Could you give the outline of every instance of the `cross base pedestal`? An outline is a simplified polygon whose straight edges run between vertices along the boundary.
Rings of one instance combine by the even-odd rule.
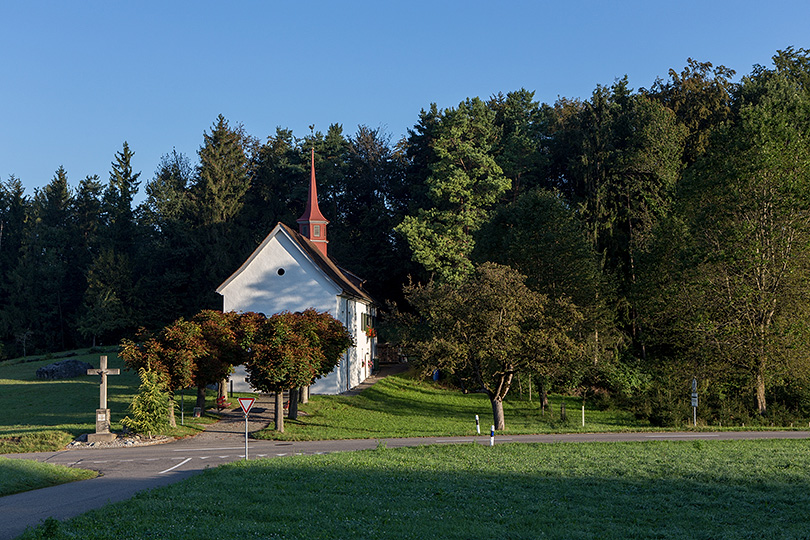
[[[91,433],[87,435],[87,443],[104,442],[111,442],[117,438],[116,434],[107,432],[109,433]]]
[[[96,409],[96,433],[110,433],[110,409]]]
[[[117,435],[110,432],[110,409],[96,409],[96,432],[94,433],[88,434],[87,442],[109,442],[115,439]]]

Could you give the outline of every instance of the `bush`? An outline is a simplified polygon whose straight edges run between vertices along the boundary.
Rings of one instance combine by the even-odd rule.
[[[129,407],[132,417],[128,416],[122,420],[122,424],[131,431],[138,433],[146,434],[151,437],[153,433],[168,425],[169,405],[169,399],[166,376],[161,373],[140,368],[138,373],[141,380],[139,392],[135,397]]]
[[[586,399],[592,407],[598,410],[603,411],[609,410],[613,405],[613,400],[609,391],[605,389],[598,388],[591,391],[586,394]]]
[[[691,409],[688,394],[681,390],[677,391],[673,389],[673,385],[667,380],[656,380],[650,384],[646,391],[639,395],[633,405],[633,412],[637,418],[647,420],[655,427],[671,427],[681,425],[691,417]]]

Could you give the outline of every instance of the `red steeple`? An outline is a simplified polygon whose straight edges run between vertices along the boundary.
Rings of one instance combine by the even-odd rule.
[[[300,233],[314,243],[323,254],[327,256],[327,243],[326,227],[329,222],[322,214],[319,209],[318,203],[314,164],[314,149],[312,149],[311,156],[311,175],[308,196],[304,213],[297,221]]]

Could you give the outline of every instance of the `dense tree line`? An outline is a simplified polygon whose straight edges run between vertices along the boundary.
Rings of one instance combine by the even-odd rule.
[[[606,389],[618,396],[643,397],[639,413],[667,422],[682,413],[691,377],[699,377],[707,413],[730,422],[754,411],[802,412],[810,406],[807,363],[809,229],[810,62],[809,51],[789,49],[776,53],[772,66],[757,66],[736,84],[731,69],[693,60],[647,88],[631,89],[626,78],[596,88],[588,99],[559,98],[554,104],[538,103],[528,89],[468,100],[446,110],[430,105],[403,139],[394,142],[383,131],[362,126],[349,136],[337,125],[299,137],[281,127],[262,142],[220,116],[205,134],[195,160],[174,151],[164,156],[150,180],[131,170],[133,150],[125,143],[112,162],[107,183],[90,176],[72,188],[62,167],[48,184],[29,196],[14,177],[0,184],[0,335],[6,356],[117,340],[141,326],[154,329],[221,303],[213,289],[241,263],[278,221],[292,225],[304,207],[309,149],[315,147],[321,209],[330,220],[330,253],[341,265],[366,278],[371,293],[407,309],[402,290],[410,277],[437,290],[467,285],[485,261],[510,266],[524,276],[527,288],[576,312],[577,325],[566,325],[567,337],[579,353],[535,371],[545,388]],[[145,202],[132,205],[141,188]]]
[[[330,218],[330,253],[345,267],[368,279],[368,288],[381,299],[395,296],[407,274],[413,272],[406,246],[392,231],[410,206],[403,155],[383,132],[362,126],[348,138],[336,124],[324,134],[316,131],[300,139],[282,128],[262,143],[220,116],[205,134],[195,162],[174,150],[163,157],[150,181],[131,168],[133,151],[126,142],[114,158],[107,183],[90,176],[71,188],[66,170],[58,168],[52,181],[29,197],[18,178],[11,178],[0,184],[0,354],[7,356],[45,352],[95,344],[113,344],[143,328],[160,329],[181,316],[187,318],[204,309],[221,309],[221,298],[213,291],[235,270],[279,221],[293,226],[303,210],[307,192],[308,148],[315,148],[321,206]],[[145,196],[139,205],[133,203],[141,188]]]

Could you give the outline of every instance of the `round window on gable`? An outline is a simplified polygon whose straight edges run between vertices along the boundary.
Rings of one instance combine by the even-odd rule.
[[[277,273],[279,276],[283,276],[285,273],[286,272],[284,268],[279,268],[277,272]]]

